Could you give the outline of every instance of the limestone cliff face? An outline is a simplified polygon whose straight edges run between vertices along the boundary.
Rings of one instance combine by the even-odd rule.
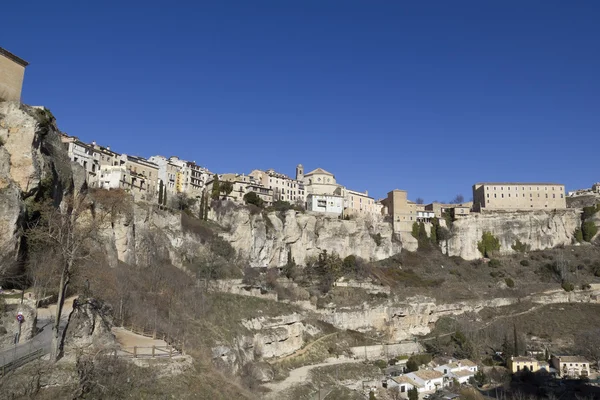
[[[330,253],[335,252],[343,258],[352,254],[367,260],[382,260],[400,252],[402,247],[398,239],[394,235],[391,224],[373,219],[359,219],[347,221],[312,213],[302,213],[290,210],[283,214],[272,212],[266,215],[262,213],[253,214],[247,208],[237,207],[225,211],[212,212],[212,217],[229,232],[222,236],[237,250],[249,259],[252,266],[259,267],[285,266],[289,251],[298,265],[305,265],[306,258],[318,256],[324,249]]]
[[[474,214],[460,219],[454,222],[452,230],[452,236],[448,243],[448,255],[453,256],[459,256],[467,260],[481,258],[481,254],[476,247],[484,232],[490,232],[500,240],[500,254],[510,254],[515,252],[511,247],[518,240],[530,246],[532,250],[541,250],[558,246],[571,244],[573,240],[573,234],[580,225],[580,210],[572,209],[565,210],[528,212],[501,212]]]
[[[55,204],[59,205],[65,195],[76,192],[85,185],[85,177],[82,170],[72,169],[70,161],[62,148],[54,118],[50,112],[42,108],[31,107],[15,102],[0,102],[0,250],[7,255],[18,251],[21,235],[26,203],[44,191],[49,191],[45,195],[51,197]]]

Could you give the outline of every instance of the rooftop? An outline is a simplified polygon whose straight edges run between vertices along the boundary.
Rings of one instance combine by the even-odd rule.
[[[424,380],[430,380],[434,379],[441,378],[444,376],[441,372],[433,370],[420,370],[412,373],[414,374],[414,375]]]
[[[541,182],[479,182],[474,185],[474,186],[481,185],[530,185],[539,185],[558,186],[564,186],[564,184],[555,183]]]
[[[396,377],[392,378],[392,380],[399,384],[401,384],[403,383],[412,385],[416,387],[423,387],[417,383],[409,377],[405,375],[403,375]]]
[[[323,174],[333,176],[335,175],[321,168],[318,168],[304,175],[305,176],[309,176],[315,174]]]
[[[452,374],[458,377],[463,377],[470,376],[474,374],[475,373],[469,370],[459,370],[457,371],[452,371]]]
[[[462,359],[458,361],[462,366],[473,367],[478,366],[474,362],[468,359]]]
[[[556,356],[560,361],[561,362],[566,362],[571,363],[575,362],[580,363],[586,363],[590,362],[584,357],[580,356]]]
[[[0,54],[8,58],[24,67],[28,66],[29,64],[28,62],[24,60],[5,49],[0,47]]]
[[[532,362],[530,363],[538,362],[536,358],[532,357],[521,356],[517,356],[515,357],[511,357],[511,360],[514,362]]]

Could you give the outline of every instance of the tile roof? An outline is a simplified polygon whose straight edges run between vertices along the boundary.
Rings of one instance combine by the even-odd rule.
[[[511,360],[514,362],[529,362],[533,363],[534,362],[538,362],[536,361],[538,360],[533,357],[519,356],[515,356],[517,357],[511,357]]]
[[[333,174],[321,168],[318,168],[304,175],[305,176],[307,176],[315,174],[324,174],[334,176]]]
[[[464,366],[473,367],[478,366],[474,362],[468,359],[462,359],[458,361],[460,364]]]
[[[430,380],[440,378],[444,377],[443,376],[442,372],[431,370],[420,370],[412,373],[414,374],[414,375],[424,380]]]
[[[588,363],[590,362],[583,357],[581,356],[556,356],[560,361],[561,362],[566,362],[573,363],[571,362],[584,363]]]
[[[453,371],[452,374],[458,377],[463,377],[475,375],[473,374],[475,373],[469,370],[459,370],[457,371]]]
[[[406,383],[404,384],[409,384],[416,387],[423,387],[417,383],[409,377],[405,375],[403,375],[396,377],[392,378],[392,380],[399,384]]]

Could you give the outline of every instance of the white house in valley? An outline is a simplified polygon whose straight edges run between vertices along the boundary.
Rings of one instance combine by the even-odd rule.
[[[388,388],[398,386],[401,393],[404,393],[411,389],[416,388],[419,393],[426,392],[432,392],[444,387],[444,376],[441,372],[434,370],[421,370],[390,378],[387,382]]]
[[[473,362],[467,359],[460,360],[451,360],[447,363],[434,368],[434,370],[441,372],[444,376],[445,385],[450,383],[455,379],[461,384],[468,383],[469,379],[473,377],[478,369],[477,365]]]
[[[309,194],[307,197],[307,205],[306,210],[311,211],[330,214],[332,215],[339,216],[341,215],[344,209],[344,198],[341,196],[329,194]]]

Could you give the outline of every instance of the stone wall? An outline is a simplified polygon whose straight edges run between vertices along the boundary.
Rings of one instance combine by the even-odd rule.
[[[424,351],[422,347],[416,342],[410,341],[412,342],[406,342],[393,344],[389,344],[365,346],[358,346],[350,348],[352,353],[355,358],[368,360],[387,359],[399,356],[417,354]]]

